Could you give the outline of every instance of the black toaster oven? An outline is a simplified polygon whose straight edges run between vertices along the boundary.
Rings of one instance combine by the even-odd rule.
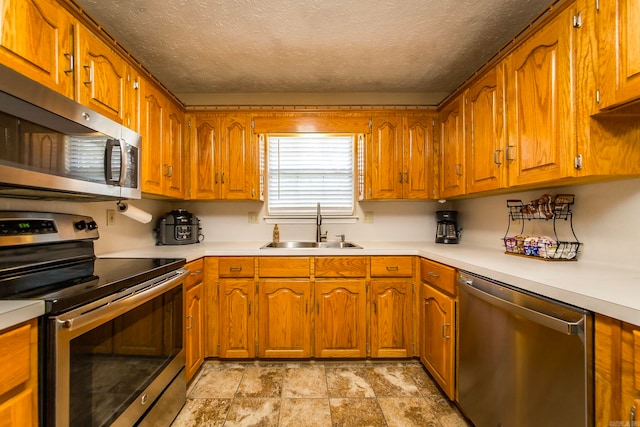
[[[183,245],[197,243],[205,237],[201,234],[200,221],[194,214],[182,209],[177,209],[167,213],[159,220],[155,229],[156,241],[156,245]]]

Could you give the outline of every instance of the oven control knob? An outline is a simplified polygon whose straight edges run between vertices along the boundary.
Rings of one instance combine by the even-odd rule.
[[[87,224],[87,229],[90,230],[94,230],[98,228],[98,226],[96,222],[94,221],[89,221]]]
[[[83,230],[88,227],[86,221],[82,220],[79,221],[74,224],[74,225],[77,230]]]

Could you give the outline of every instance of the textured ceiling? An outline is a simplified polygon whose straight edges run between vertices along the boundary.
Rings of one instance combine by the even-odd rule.
[[[322,93],[367,92],[449,93],[550,4],[551,0],[176,0],[75,0],[79,5],[93,17],[175,94],[230,93]]]

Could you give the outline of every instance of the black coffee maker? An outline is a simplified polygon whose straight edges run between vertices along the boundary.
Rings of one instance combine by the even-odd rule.
[[[457,226],[457,211],[437,211],[436,213],[437,219],[436,236],[435,243],[458,244],[460,237],[460,231]]]

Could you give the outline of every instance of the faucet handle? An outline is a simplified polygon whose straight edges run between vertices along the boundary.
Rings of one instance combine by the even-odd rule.
[[[345,242],[345,234],[338,234],[340,235],[336,235],[336,237],[340,237],[341,240],[339,241],[344,242]]]

